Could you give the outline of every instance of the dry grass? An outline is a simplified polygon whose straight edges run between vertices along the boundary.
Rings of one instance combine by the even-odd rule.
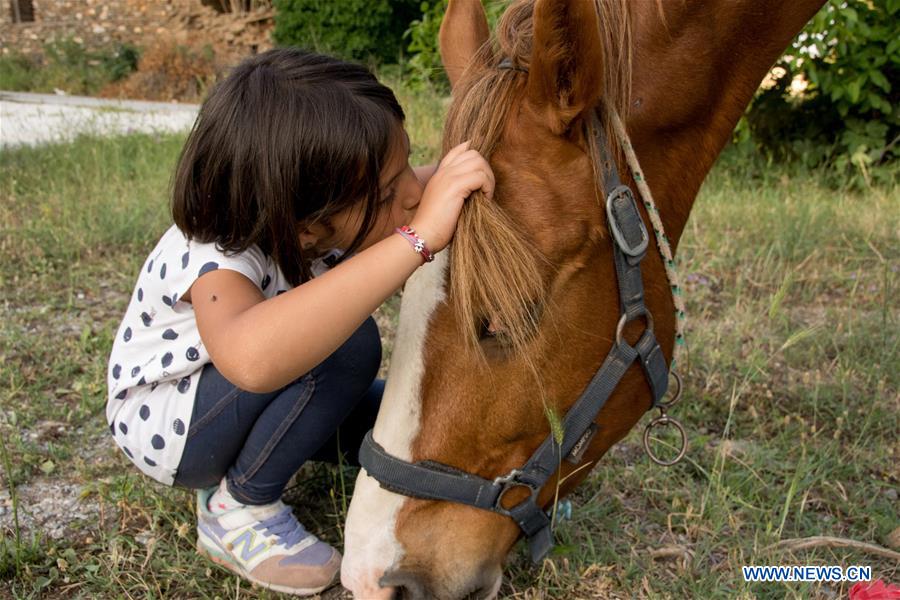
[[[691,449],[685,462],[669,471],[654,466],[641,454],[638,429],[613,449],[575,494],[572,519],[561,524],[554,558],[533,569],[519,548],[511,555],[503,598],[846,598],[849,583],[747,584],[739,572],[743,564],[859,564],[872,566],[875,577],[898,582],[898,561],[869,549],[873,545],[897,551],[898,432],[900,428],[897,279],[900,268],[900,190],[837,191],[821,184],[822,176],[729,155],[718,164],[700,195],[680,250],[691,319],[688,388],[678,415],[689,429]],[[106,356],[143,255],[167,226],[165,190],[182,138],[133,136],[119,139],[81,139],[66,145],[6,151],[0,157],[0,336],[0,461],[2,468],[0,547],[0,597],[273,597],[212,566],[195,554],[191,495],[154,484],[131,468],[112,446],[103,419]],[[307,466],[289,496],[304,524],[338,544],[351,472]],[[417,161],[433,159],[438,151],[443,100],[401,91]],[[90,510],[87,520],[71,520],[73,510],[50,515],[64,529],[62,538],[43,537],[50,529],[14,527],[12,496],[22,519],[49,510],[38,505],[64,483]],[[779,541],[827,535],[870,545],[776,548]],[[378,316],[389,347],[396,300]]]

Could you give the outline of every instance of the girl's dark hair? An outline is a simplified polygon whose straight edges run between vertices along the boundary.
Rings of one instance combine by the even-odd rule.
[[[393,92],[379,82],[365,67],[293,48],[280,48],[261,53],[242,62],[212,89],[183,148],[174,178],[172,209],[175,223],[188,238],[207,243],[215,242],[223,252],[242,253],[254,244],[274,259],[289,282],[295,286],[311,278],[308,262],[299,243],[298,223],[321,221],[364,198],[365,211],[360,230],[344,256],[355,251],[374,225],[380,204],[379,175],[387,160],[390,146],[405,116]]]

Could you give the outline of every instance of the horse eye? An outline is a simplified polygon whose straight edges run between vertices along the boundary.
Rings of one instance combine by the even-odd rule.
[[[495,338],[497,334],[496,330],[493,326],[490,320],[486,318],[482,318],[479,323],[479,339],[482,340],[486,339]]]

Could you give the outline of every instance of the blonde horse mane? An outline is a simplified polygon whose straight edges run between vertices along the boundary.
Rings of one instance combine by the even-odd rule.
[[[480,324],[487,319],[497,321],[503,328],[503,341],[516,355],[527,359],[526,346],[536,332],[539,315],[533,307],[545,307],[546,294],[540,273],[541,263],[547,261],[497,202],[487,200],[482,192],[475,192],[465,204],[451,248],[450,294],[467,346],[483,357],[478,343]],[[501,138],[510,107],[524,84],[524,78],[514,70],[496,68],[502,59],[508,58],[517,66],[528,69],[531,55],[533,0],[516,0],[507,9],[497,26],[494,40],[481,48],[473,64],[490,66],[485,70],[469,70],[457,85],[444,130],[444,153],[465,140],[489,160]],[[603,46],[604,104],[613,107],[621,116],[627,114],[631,75],[631,33],[626,0],[594,0],[598,12]],[[603,126],[612,132],[607,111],[603,111]]]

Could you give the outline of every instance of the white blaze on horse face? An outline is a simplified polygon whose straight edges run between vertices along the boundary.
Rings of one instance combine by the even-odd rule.
[[[424,346],[430,318],[436,306],[445,299],[444,280],[449,251],[436,254],[434,261],[423,266],[408,280],[404,290],[398,329],[382,403],[374,429],[374,439],[389,453],[408,462],[412,459],[411,445],[419,431],[421,407],[420,389],[424,370]],[[349,509],[345,530],[345,550],[341,574],[342,584],[358,598],[390,597],[390,590],[380,590],[378,583],[384,573],[402,557],[403,550],[395,536],[396,517],[407,497],[383,490],[376,481],[361,469]]]

